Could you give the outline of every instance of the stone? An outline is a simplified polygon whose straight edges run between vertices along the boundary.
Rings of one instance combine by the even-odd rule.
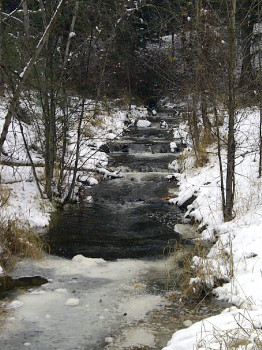
[[[191,320],[187,320],[183,322],[183,324],[185,327],[189,327],[192,326],[193,322]]]

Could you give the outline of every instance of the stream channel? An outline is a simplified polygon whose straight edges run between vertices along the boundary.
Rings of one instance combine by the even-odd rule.
[[[160,349],[165,346],[175,330],[183,327],[183,321],[190,319],[195,321],[220,311],[222,305],[213,301],[202,303],[197,312],[193,303],[184,304],[170,298],[174,291],[176,274],[182,273],[178,266],[174,266],[172,255],[168,255],[168,247],[181,239],[174,231],[174,225],[182,222],[182,214],[176,206],[169,205],[167,199],[176,189],[176,182],[168,179],[168,164],[178,156],[178,152],[171,153],[169,141],[173,141],[171,129],[177,122],[171,114],[165,113],[148,119],[153,123],[147,128],[133,127],[119,140],[110,145],[110,170],[121,170],[122,178],[103,181],[90,189],[94,201],[84,206],[77,206],[53,215],[47,239],[51,249],[51,255],[38,262],[21,261],[11,275],[14,279],[29,276],[41,276],[49,281],[41,286],[16,289],[6,295],[1,304],[7,307],[0,333],[0,350],[18,350],[27,348],[37,350],[66,350],[81,349],[85,350]],[[169,129],[161,128],[159,123],[165,119]],[[184,241],[184,244],[190,246],[190,242]]]

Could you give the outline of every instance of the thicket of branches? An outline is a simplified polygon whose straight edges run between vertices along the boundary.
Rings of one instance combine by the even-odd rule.
[[[0,144],[1,153],[5,154],[5,141],[12,118],[19,118],[21,95],[36,99],[41,112],[42,138],[45,166],[45,186],[41,187],[35,171],[35,178],[42,196],[52,199],[54,192],[53,180],[55,168],[59,169],[56,194],[62,191],[66,165],[65,158],[71,128],[73,124],[77,131],[76,151],[78,153],[86,99],[91,98],[97,102],[108,98],[124,98],[130,105],[133,100],[152,106],[163,97],[179,98],[188,102],[188,116],[197,163],[201,165],[206,161],[203,150],[211,141],[217,140],[219,161],[221,166],[221,188],[224,218],[229,221],[233,216],[235,156],[235,117],[237,108],[254,104],[262,106],[261,39],[262,32],[261,13],[261,0],[175,0],[50,0],[20,0],[12,1],[0,0],[0,93],[10,95],[10,104],[4,127],[1,131]],[[228,113],[227,164],[224,170],[221,160],[221,150],[219,109],[222,105]],[[65,199],[69,200],[74,186],[78,164],[76,155],[71,184]],[[79,101],[75,109],[77,120],[73,120],[71,97],[78,95]],[[209,119],[210,111],[215,117],[215,123]],[[259,177],[262,168],[260,159]]]

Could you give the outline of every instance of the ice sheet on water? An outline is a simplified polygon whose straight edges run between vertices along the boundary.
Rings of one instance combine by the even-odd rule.
[[[97,347],[101,343],[101,350],[105,343],[105,338],[111,336],[126,326],[144,319],[149,311],[160,308],[164,301],[162,297],[151,294],[141,282],[152,267],[165,270],[166,266],[164,261],[153,262],[138,260],[121,260],[113,262],[107,262],[102,259],[92,259],[79,255],[70,260],[48,256],[46,259],[33,264],[29,262],[22,262],[14,272],[14,276],[29,275],[42,275],[49,279],[49,283],[37,289],[46,293],[27,293],[17,296],[16,300],[22,305],[14,311],[14,318],[7,321],[0,335],[1,350],[10,350],[22,348],[24,343],[31,343],[32,349],[45,350],[52,348],[57,348],[66,350],[79,348],[88,346],[88,350]]]

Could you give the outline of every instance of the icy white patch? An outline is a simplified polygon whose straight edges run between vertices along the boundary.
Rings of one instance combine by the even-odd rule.
[[[106,336],[105,341],[107,344],[112,344],[114,339],[111,337],[107,337]]]
[[[120,306],[120,310],[128,317],[139,320],[144,318],[145,317],[148,310],[153,308],[154,309],[159,309],[161,306],[162,298],[159,296],[150,295],[152,296],[138,296],[133,299],[130,299],[125,302],[121,305]]]
[[[65,288],[59,288],[55,289],[55,292],[60,293],[66,293],[67,291],[67,289]]]
[[[15,309],[19,308],[23,306],[23,302],[22,302],[18,300],[15,300],[10,303],[6,305],[7,309]]]
[[[88,180],[89,185],[92,186],[97,185],[98,184],[98,180],[93,177],[90,177]]]
[[[84,267],[84,268],[88,267],[88,268],[98,264],[103,265],[108,263],[103,259],[99,258],[89,258],[82,256],[84,255],[78,254],[80,255],[77,255],[72,258],[72,262],[80,267]]]
[[[136,347],[155,347],[155,338],[154,334],[150,331],[142,328],[131,328],[130,330],[126,330],[124,333],[124,337],[125,339],[122,344],[123,348]]]
[[[176,142],[171,142],[170,145],[171,152],[175,152],[175,151],[177,147],[177,146]]]
[[[19,277],[25,273],[32,275],[41,275],[52,279],[52,283],[41,286],[40,289],[45,291],[44,296],[39,294],[35,295],[27,293],[19,296],[18,301],[24,305],[15,311],[15,321],[7,320],[0,334],[0,343],[8,344],[7,350],[12,350],[18,348],[21,341],[21,335],[32,344],[32,348],[41,350],[45,349],[47,343],[49,348],[69,349],[97,347],[107,337],[113,337],[120,328],[128,327],[146,318],[147,313],[155,309],[159,309],[165,302],[164,298],[149,293],[145,285],[141,283],[144,279],[150,277],[150,271],[166,271],[166,261],[155,262],[135,260],[122,260],[114,262],[106,262],[102,259],[90,259],[79,255],[70,260],[47,256],[45,260],[34,263],[25,261],[21,262],[13,273],[13,277]],[[153,338],[146,340],[145,344],[153,343]],[[36,331],[38,337],[32,336]]]
[[[77,298],[69,298],[65,303],[66,306],[78,306],[80,302],[81,301]]]
[[[70,32],[69,37],[70,38],[72,38],[76,36],[76,33],[74,32]]]
[[[87,204],[88,203],[92,203],[93,201],[93,197],[91,196],[87,196],[85,200]]]
[[[147,120],[138,120],[137,123],[137,127],[145,128],[150,126],[151,124],[151,122]]]
[[[168,125],[166,121],[161,121],[160,124],[160,128],[165,129],[169,128],[168,127]]]

